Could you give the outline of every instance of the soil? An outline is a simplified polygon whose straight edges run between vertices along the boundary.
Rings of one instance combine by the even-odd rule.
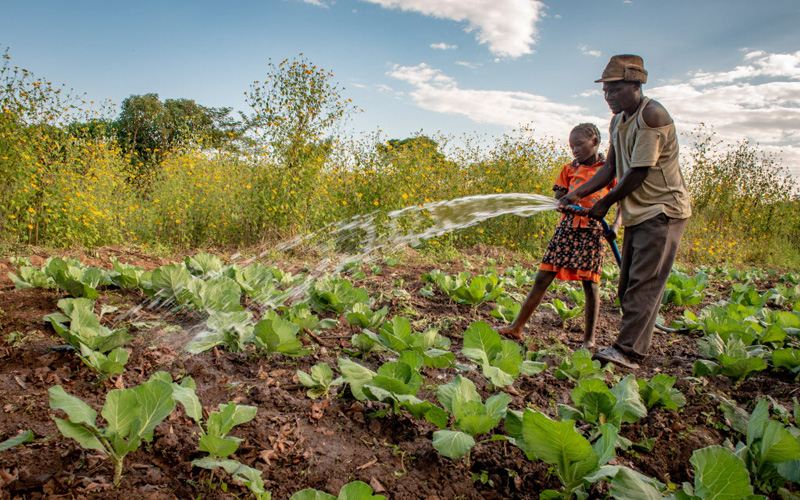
[[[191,467],[191,461],[206,454],[199,452],[197,427],[180,406],[155,430],[154,439],[126,457],[123,479],[118,490],[112,487],[113,466],[99,453],[82,449],[74,440],[62,438],[52,417],[64,415],[49,408],[48,389],[58,384],[99,411],[110,388],[138,386],[157,371],[168,371],[176,381],[190,375],[197,383],[197,395],[207,411],[230,401],[258,407],[255,419],[234,429],[231,434],[243,440],[234,458],[260,470],[273,499],[284,500],[303,488],[315,488],[336,494],[343,484],[360,479],[391,500],[502,499],[536,499],[543,490],[560,486],[551,469],[541,461],[531,461],[515,446],[499,440],[475,446],[469,460],[454,461],[438,454],[432,446],[432,424],[403,414],[377,418],[373,414],[385,405],[355,400],[348,390],[333,390],[330,399],[310,399],[299,385],[295,370],[307,371],[315,364],[326,361],[333,369],[354,330],[341,318],[339,326],[320,335],[323,345],[305,336],[303,341],[314,353],[294,359],[278,355],[268,358],[219,350],[191,355],[182,350],[199,318],[187,313],[166,315],[157,309],[136,307],[149,303],[141,292],[111,288],[102,290],[98,303],[120,308],[102,318],[107,325],[126,323],[135,340],[127,346],[131,356],[122,375],[102,383],[72,352],[57,349],[64,342],[42,318],[57,310],[56,302],[65,295],[55,289],[15,289],[7,274],[15,269],[5,258],[0,270],[0,442],[26,430],[32,430],[36,440],[0,453],[0,499],[80,498],[125,499],[248,498],[248,490],[224,474]],[[696,449],[734,439],[715,396],[725,396],[750,409],[756,398],[767,395],[788,409],[800,390],[789,375],[766,371],[734,387],[726,377],[689,378],[698,355],[694,336],[657,332],[650,353],[635,375],[645,379],[661,372],[678,377],[676,385],[688,400],[680,411],[653,409],[639,423],[624,425],[622,434],[636,444],[651,437],[653,448],[634,447],[618,453],[611,463],[627,465],[664,483],[692,481],[689,459]],[[474,315],[470,307],[455,305],[439,293],[429,299],[420,295],[422,274],[438,268],[452,274],[465,269],[476,272],[493,263],[500,269],[519,262],[505,251],[478,246],[451,263],[433,263],[409,250],[398,267],[384,267],[381,273],[357,282],[391,312],[409,317],[415,325],[435,325],[452,340],[452,349],[461,363],[462,332],[476,319],[501,326],[489,313],[493,307],[484,303]],[[552,369],[532,377],[521,376],[508,391],[512,410],[531,406],[555,417],[557,403],[569,404],[573,382],[555,378]],[[541,307],[527,328],[527,345],[534,349],[561,343],[569,349],[578,349],[584,332],[581,317],[563,326],[553,311]],[[109,268],[111,257],[150,270],[171,260],[124,248],[102,248],[89,252],[73,251],[56,254],[80,258],[85,264]],[[603,300],[598,327],[598,346],[611,345],[620,317],[611,300]],[[435,401],[431,383],[447,383],[455,374],[454,369],[422,369],[427,379],[419,396]],[[469,375],[485,398],[491,388],[479,374]],[[54,253],[33,249],[30,255],[35,266]],[[390,358],[373,354],[363,361],[373,369]],[[662,312],[667,321],[682,315],[682,309],[672,307]],[[711,288],[725,294],[731,284],[711,281]],[[607,485],[598,484],[591,494],[598,499],[607,492]],[[548,292],[547,300],[566,297]],[[403,288],[409,296],[392,292]],[[696,312],[706,304],[690,307]]]

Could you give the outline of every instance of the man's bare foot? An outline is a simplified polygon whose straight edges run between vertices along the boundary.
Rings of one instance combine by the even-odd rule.
[[[511,326],[506,326],[495,329],[498,333],[506,337],[516,340],[522,340],[522,329],[520,328],[518,329]]]
[[[582,349],[590,350],[594,349],[596,344],[594,340],[590,340],[588,341],[584,341],[582,344]]]

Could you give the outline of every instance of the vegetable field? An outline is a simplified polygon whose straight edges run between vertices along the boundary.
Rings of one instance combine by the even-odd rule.
[[[479,245],[443,262],[409,250],[370,262],[352,262],[319,276],[312,273],[320,256],[295,252],[280,261],[230,259],[201,252],[167,259],[115,247],[14,257],[0,264],[0,499],[22,498],[275,499],[529,499],[544,498],[689,499],[800,498],[800,273],[716,266],[673,270],[662,305],[663,322],[675,331],[655,333],[650,356],[635,373],[599,365],[581,346],[583,297],[579,288],[563,284],[550,289],[522,344],[501,338],[493,329],[512,321],[534,278],[536,266],[503,249]],[[620,317],[615,302],[616,269],[605,268],[597,345],[612,343]]]

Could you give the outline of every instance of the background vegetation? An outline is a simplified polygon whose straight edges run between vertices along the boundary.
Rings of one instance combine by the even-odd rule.
[[[386,212],[415,204],[479,194],[519,192],[549,194],[560,167],[569,160],[568,150],[554,142],[537,140],[525,129],[487,142],[443,136],[385,140],[377,135],[351,139],[336,132],[351,113],[359,111],[333,81],[333,75],[301,57],[268,65],[264,81],[253,83],[247,94],[252,113],[234,116],[229,108],[207,108],[189,99],[168,99],[162,102],[156,94],[133,95],[124,100],[118,115],[112,117],[107,105],[91,103],[12,64],[6,51],[0,73],[0,217],[0,240],[5,250],[26,244],[57,247],[137,244],[148,247],[229,247],[263,245],[315,230],[331,222],[376,210]],[[800,205],[796,196],[797,185],[776,160],[749,143],[724,144],[715,139],[712,129],[695,130],[683,163],[692,194],[695,212],[683,241],[680,259],[695,262],[757,263],[789,268],[800,268]],[[454,248],[477,244],[498,245],[539,255],[551,234],[558,214],[550,213],[533,218],[501,217],[429,242],[428,246]]]

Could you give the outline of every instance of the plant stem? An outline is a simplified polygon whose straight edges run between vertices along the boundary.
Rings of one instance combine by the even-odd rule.
[[[121,480],[123,467],[123,457],[116,460],[112,460],[114,461],[115,468],[113,484],[115,489],[118,488],[119,484]]]

